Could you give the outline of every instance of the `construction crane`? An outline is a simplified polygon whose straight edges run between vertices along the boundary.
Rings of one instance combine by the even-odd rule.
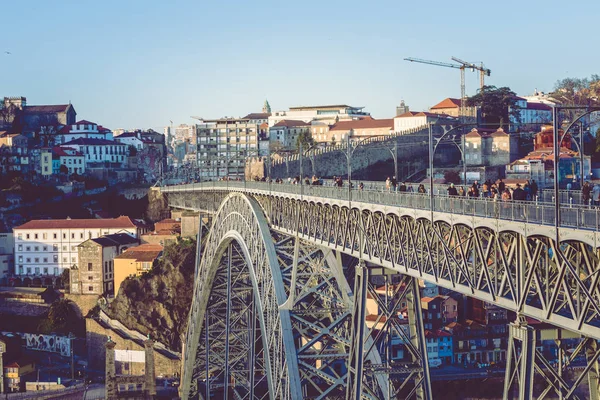
[[[484,84],[484,76],[490,76],[491,70],[484,68],[483,63],[479,66],[475,64],[466,62],[452,56],[452,60],[457,62],[460,64],[455,64],[435,61],[413,58],[405,58],[406,61],[415,62],[437,66],[459,69],[461,73],[461,101],[459,115],[461,118],[466,114],[465,97],[466,99],[465,84],[465,69],[478,70],[480,71],[480,87],[483,88]]]

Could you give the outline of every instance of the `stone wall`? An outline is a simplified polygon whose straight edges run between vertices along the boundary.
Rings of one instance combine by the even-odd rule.
[[[187,212],[182,213],[181,218],[181,235],[183,238],[190,237],[196,238],[198,233],[199,221],[199,213],[186,211]]]
[[[69,293],[65,293],[64,295],[66,299],[73,301],[79,308],[81,312],[82,316],[86,316],[91,309],[98,303],[99,295],[86,295]]]
[[[86,342],[88,361],[90,367],[104,369],[106,362],[106,350],[105,346],[109,336],[115,343],[115,350],[128,350],[143,351],[145,350],[143,341],[124,336],[121,332],[111,329],[108,325],[101,323],[91,318],[86,318]],[[171,377],[180,373],[181,360],[166,356],[166,352],[154,346],[154,361],[155,375],[160,376]],[[143,363],[132,363],[129,373],[133,375],[143,375],[145,371]]]
[[[343,150],[325,152],[311,156],[305,156],[302,163],[304,175],[308,176],[315,175],[319,177],[328,178],[335,176],[347,176],[347,159]],[[351,167],[355,177],[360,177],[360,173],[377,162],[388,162],[393,163],[392,153],[388,148],[393,148],[393,141],[369,143],[356,149],[352,157]],[[418,135],[407,135],[394,138],[398,143],[397,154],[399,165],[408,160],[413,160],[427,157],[428,151],[428,145],[424,136]],[[271,178],[286,178],[300,175],[300,163],[297,156],[271,165]]]

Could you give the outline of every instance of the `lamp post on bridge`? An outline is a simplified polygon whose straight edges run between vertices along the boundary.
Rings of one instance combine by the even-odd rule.
[[[553,133],[553,152],[554,160],[553,171],[554,197],[555,219],[556,243],[559,244],[559,236],[558,229],[560,222],[559,175],[560,151],[560,147],[565,137],[573,126],[587,116],[600,111],[600,106],[555,106],[552,107]],[[560,117],[560,111],[565,110],[587,110],[569,123],[561,135],[559,129],[561,124]],[[581,126],[579,151],[580,153],[580,173],[582,177],[581,181],[583,184],[583,165],[584,161],[583,154],[583,126]]]

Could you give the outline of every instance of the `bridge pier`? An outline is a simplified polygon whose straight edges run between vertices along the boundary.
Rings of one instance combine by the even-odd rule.
[[[518,399],[523,400],[532,399],[533,393],[533,386],[535,355],[535,333],[532,327],[528,326],[524,317],[518,316],[516,321],[509,325],[509,336],[507,354],[507,361],[504,386],[504,392],[503,399],[508,400],[513,398],[514,385],[518,385]]]
[[[418,280],[412,277],[400,274],[392,270],[368,265],[361,261],[356,268],[355,277],[355,292],[352,323],[352,332],[347,391],[347,400],[357,400],[367,396],[389,399],[400,398],[428,400],[433,398],[431,384]],[[385,385],[379,385],[381,392],[379,397],[374,391],[370,391],[370,386],[374,386],[376,376],[384,376]],[[398,317],[402,310],[406,310],[408,323],[403,324]],[[371,279],[380,275],[384,282],[383,287],[373,283]],[[393,352],[402,347],[406,349],[403,358]],[[372,360],[375,352],[380,361],[375,364]],[[367,358],[371,358],[371,362],[366,362]],[[368,342],[365,338],[373,339]]]

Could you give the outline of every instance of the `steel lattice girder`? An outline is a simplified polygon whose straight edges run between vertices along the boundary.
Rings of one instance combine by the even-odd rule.
[[[484,227],[479,228],[460,224],[451,225],[443,221],[432,222],[428,219],[400,216],[391,212],[387,214],[324,204],[302,202],[292,198],[269,196],[258,196],[259,201],[267,211],[272,228],[288,234],[298,233],[300,238],[396,271],[431,282],[446,288],[499,305],[505,308],[600,340],[600,290],[598,286],[600,278],[598,249],[579,241],[565,241],[557,245],[554,239],[544,236],[527,236],[509,231],[500,232]]]
[[[196,281],[187,337],[184,363],[183,398],[226,390],[238,398],[260,398],[267,396],[278,399],[292,399],[308,396],[315,398],[333,398],[345,394],[348,353],[350,342],[350,308],[353,298],[341,267],[331,251],[268,230],[265,219],[257,203],[243,195],[233,194],[225,199],[218,211],[206,242]],[[371,391],[365,391],[365,398],[379,398],[379,387],[385,383],[385,376],[379,376],[370,382]],[[376,351],[367,356],[372,364],[380,364],[381,360]],[[258,387],[266,381],[269,390]]]

